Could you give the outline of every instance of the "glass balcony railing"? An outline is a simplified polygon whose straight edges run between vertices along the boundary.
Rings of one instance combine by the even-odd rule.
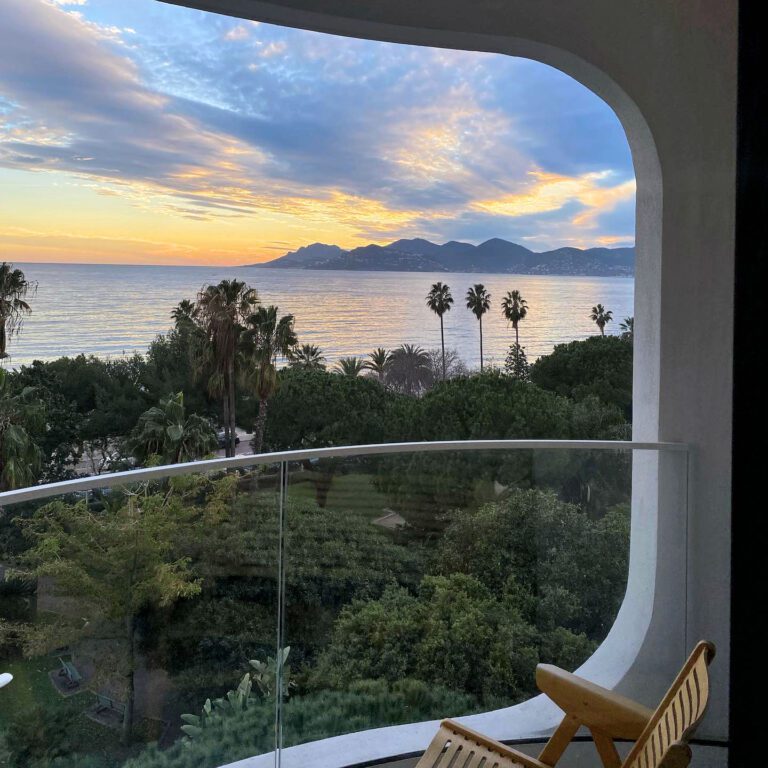
[[[409,724],[455,716],[497,713],[535,696],[534,665],[548,661],[573,670],[590,658],[612,628],[627,590],[631,533],[644,534],[644,494],[633,493],[633,471],[672,479],[667,501],[680,510],[678,535],[685,536],[687,453],[681,445],[530,441],[475,442],[352,447],[241,457],[107,475],[0,494],[0,671],[14,677],[0,692],[0,765],[150,768],[215,767],[262,754],[267,765],[308,765],[300,744],[396,725],[406,729],[377,731],[348,750],[338,738],[314,764],[342,766],[410,753],[422,737],[408,737]]]

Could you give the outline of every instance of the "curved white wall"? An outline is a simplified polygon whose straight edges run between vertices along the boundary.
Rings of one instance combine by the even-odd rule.
[[[178,4],[297,27],[382,40],[505,53],[535,59],[557,67],[586,85],[614,108],[628,134],[638,182],[634,439],[688,442],[693,448],[689,512],[675,504],[675,477],[645,462],[636,465],[630,579],[627,600],[607,641],[584,668],[589,674],[651,704],[656,701],[678,662],[683,647],[704,636],[718,644],[718,657],[713,668],[713,698],[702,732],[711,739],[727,739],[727,695],[730,564],[730,481],[736,113],[737,3],[724,0],[492,0],[279,0],[170,0]],[[523,706],[530,710],[540,706],[535,700]]]

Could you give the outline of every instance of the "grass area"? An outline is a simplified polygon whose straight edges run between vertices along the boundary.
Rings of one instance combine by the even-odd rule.
[[[363,472],[337,472],[331,479],[327,498],[326,507],[335,510],[353,510],[360,513],[369,514],[373,517],[381,515],[383,510],[387,505],[387,497],[376,489],[373,483],[374,475]],[[302,470],[291,472],[288,482],[288,499],[316,501],[316,482],[320,473]]]
[[[84,712],[97,701],[93,692],[86,690],[65,698],[56,691],[49,677],[49,671],[59,668],[58,658],[51,656],[42,656],[3,664],[2,668],[14,676],[13,682],[0,692],[0,742],[4,741],[3,737],[7,725],[18,715],[31,711],[37,706],[43,706],[53,712],[66,714],[69,733],[76,742],[87,746],[88,753],[103,757],[105,766],[119,765],[142,748],[142,742],[126,748],[120,743],[120,731],[99,724],[86,717]],[[0,766],[8,765],[8,758],[0,745]],[[137,731],[141,732],[145,723],[137,725]],[[155,733],[150,737],[156,739],[159,734]]]

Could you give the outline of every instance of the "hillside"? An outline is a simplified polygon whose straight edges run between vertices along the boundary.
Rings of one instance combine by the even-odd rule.
[[[337,246],[318,243],[305,246],[269,262],[250,265],[267,268],[280,268],[338,270],[498,273],[557,275],[628,276],[634,275],[634,248],[599,248],[581,249],[568,247],[538,253],[518,244],[495,237],[478,245],[454,241],[439,245],[423,239],[399,239],[387,246],[371,245],[345,250]]]

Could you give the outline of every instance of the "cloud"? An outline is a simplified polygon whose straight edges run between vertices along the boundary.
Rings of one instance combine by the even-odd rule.
[[[121,197],[139,210],[161,210],[193,221],[262,216],[325,225],[334,220],[357,241],[411,235],[478,240],[511,234],[535,242],[624,237],[632,228],[633,175],[627,143],[611,110],[580,86],[549,67],[508,57],[383,44],[247,23],[141,0],[67,10],[44,0],[3,0],[0,23],[0,166],[69,173],[82,184],[97,184],[100,194]]]
[[[224,39],[230,41],[241,41],[250,38],[250,31],[247,26],[241,24],[232,28],[224,35]]]
[[[635,180],[622,182],[614,186],[604,186],[600,184],[612,175],[609,171],[587,173],[580,176],[572,177],[531,170],[528,174],[530,180],[522,185],[522,189],[514,193],[500,196],[494,199],[478,200],[471,205],[472,209],[505,216],[516,217],[562,210],[568,203],[575,201],[584,207],[570,219],[572,226],[581,229],[594,228],[599,216],[614,209],[619,203],[634,199],[636,189]]]
[[[287,48],[287,44],[283,41],[275,41],[267,44],[260,48],[258,55],[261,58],[271,58],[283,54]]]

